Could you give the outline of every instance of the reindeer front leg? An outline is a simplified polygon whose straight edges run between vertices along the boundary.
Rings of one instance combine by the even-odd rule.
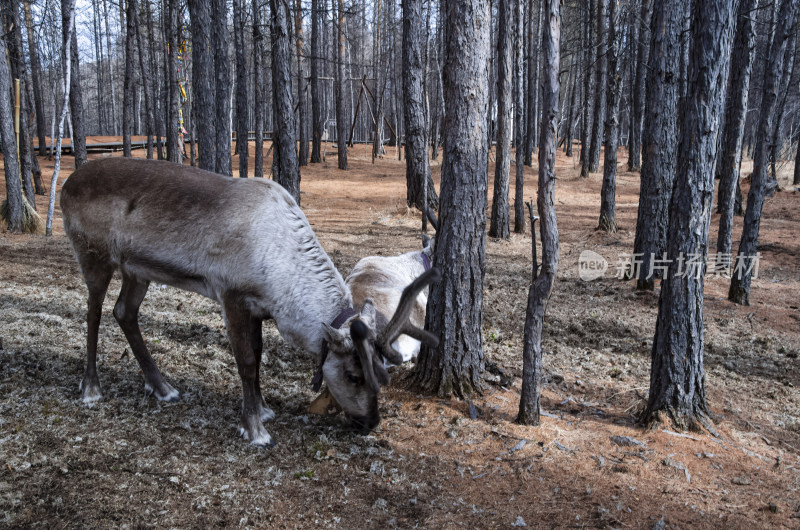
[[[258,376],[260,352],[257,353],[253,343],[253,317],[248,310],[244,308],[242,302],[236,294],[225,294],[223,301],[224,314],[229,338],[242,382],[243,397],[242,402],[242,413],[238,428],[241,435],[253,444],[262,447],[274,447],[274,441],[263,425],[261,420],[263,403],[258,386]]]
[[[257,401],[259,408],[259,416],[262,421],[271,421],[275,418],[275,414],[266,404],[261,393],[259,376],[263,350],[262,326],[263,318],[253,317],[251,320],[251,343],[254,351],[256,363],[255,388],[257,395]]]

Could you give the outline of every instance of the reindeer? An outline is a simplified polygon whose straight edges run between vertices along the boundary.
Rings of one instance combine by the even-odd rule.
[[[367,297],[358,311],[353,308],[353,295],[317,239],[301,209],[281,186],[263,179],[233,179],[190,167],[159,161],[112,158],[89,162],[72,174],[63,186],[60,200],[65,231],[70,240],[89,292],[87,318],[87,365],[80,387],[82,400],[88,404],[103,397],[96,368],[97,337],[104,297],[115,269],[121,271],[122,285],[113,313],[127,339],[143,373],[146,392],[165,402],[179,400],[179,392],[166,381],[148,352],[138,324],[138,310],[152,281],[199,293],[220,303],[230,342],[242,382],[242,410],[238,428],[241,435],[257,446],[272,447],[275,443],[261,421],[271,421],[276,414],[263,402],[258,374],[262,355],[262,321],[272,318],[287,344],[309,351],[321,358],[320,375],[346,414],[350,426],[363,433],[369,432],[380,422],[377,401],[380,386],[389,383],[383,360],[399,365],[404,357],[391,345],[403,333],[435,347],[438,338],[409,322],[415,298],[426,286],[440,278],[435,268],[410,283],[392,315],[379,315],[372,300]]]

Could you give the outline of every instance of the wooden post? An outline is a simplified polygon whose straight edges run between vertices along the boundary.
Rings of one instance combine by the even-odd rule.
[[[14,79],[14,127],[16,139],[17,158],[19,161],[20,147],[20,79]],[[20,163],[20,169],[22,166]]]

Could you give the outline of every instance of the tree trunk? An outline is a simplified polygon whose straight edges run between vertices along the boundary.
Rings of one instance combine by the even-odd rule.
[[[253,95],[255,126],[254,169],[254,177],[263,178],[263,142],[264,134],[263,75],[262,58],[264,38],[261,29],[262,22],[258,0],[252,0],[253,22],[253,62],[254,70]]]
[[[642,150],[642,163],[638,214],[633,255],[641,257],[641,269],[630,271],[637,278],[637,289],[654,290],[655,277],[660,277],[659,269],[650,270],[654,258],[660,259],[666,249],[666,232],[669,220],[669,207],[676,167],[678,135],[677,122],[677,108],[679,92],[680,44],[682,25],[682,0],[665,0],[654,3],[651,28],[651,49],[648,68]]]
[[[528,425],[538,425],[540,418],[540,402],[542,371],[542,347],[541,343],[544,317],[557,272],[559,257],[559,238],[554,203],[556,147],[555,134],[557,123],[560,82],[558,77],[560,60],[560,0],[543,0],[545,20],[542,44],[544,61],[543,76],[542,122],[541,126],[537,207],[540,219],[540,235],[542,247],[542,263],[541,272],[532,283],[529,290],[524,339],[522,388],[517,422]]]
[[[605,119],[605,102],[606,98],[605,89],[607,82],[607,63],[605,55],[608,44],[605,28],[607,17],[609,0],[599,0],[598,7],[597,49],[596,64],[597,71],[595,84],[598,88],[596,92],[593,107],[595,109],[590,142],[588,161],[582,168],[581,177],[588,177],[590,173],[597,172],[599,168],[600,152],[602,145],[602,129]]]
[[[524,115],[524,62],[523,58],[524,20],[523,0],[516,0],[515,5],[515,42],[514,47],[515,61],[514,65],[515,75],[514,93],[516,134],[514,142],[515,150],[515,200],[514,204],[515,216],[514,232],[521,234],[525,232],[524,187],[524,142],[525,138]]]
[[[195,112],[192,120],[197,132],[198,156],[198,168],[214,172],[217,166],[216,157],[216,121],[215,92],[214,59],[211,35],[211,11],[209,2],[205,0],[188,0],[191,21],[192,43],[192,87],[193,95],[192,106]]]
[[[650,22],[653,6],[653,0],[642,0],[640,19],[640,24],[635,25],[634,29],[638,29],[638,36],[633,39],[634,43],[638,39],[637,65],[633,90],[633,103],[631,119],[631,129],[628,167],[629,171],[641,171],[641,146],[644,109],[646,80],[648,76],[648,65],[651,39],[649,31]]]
[[[85,137],[80,79],[77,36],[73,27],[70,48],[71,69],[70,108],[70,112],[72,124],[72,149],[74,156],[76,169],[87,162],[87,158]],[[62,16],[62,27],[63,25],[63,14]]]
[[[151,85],[145,65],[145,59],[144,55],[146,51],[143,40],[138,10],[134,14],[134,19],[139,61],[140,73],[142,81],[145,105],[145,123],[147,142],[146,146],[147,154],[147,159],[153,159],[153,138],[155,117],[152,108],[156,101],[151,101]],[[73,87],[72,92],[73,95],[76,89]],[[74,71],[77,73],[77,67]],[[145,4],[149,1],[145,0]]]
[[[481,325],[482,321],[483,279],[485,272],[485,239],[488,175],[486,116],[488,100],[488,70],[490,13],[488,0],[444,0],[448,20],[444,74],[444,90],[446,105],[439,226],[433,263],[443,271],[442,280],[430,288],[425,327],[441,339],[437,349],[423,347],[413,373],[414,379],[423,390],[443,396],[454,395],[464,397],[482,389],[483,354]]]
[[[46,131],[45,118],[42,95],[42,75],[41,64],[39,56],[39,47],[37,43],[33,29],[33,22],[31,10],[31,0],[24,0],[25,19],[31,67],[31,71],[34,106],[36,115],[36,123],[39,146],[39,156],[46,156]],[[38,189],[36,193],[40,193]]]
[[[703,44],[693,47],[688,69],[689,86],[681,114],[681,136],[674,192],[671,197],[667,251],[667,257],[670,261],[668,272],[662,283],[652,355],[649,399],[642,421],[652,425],[662,421],[665,415],[680,429],[700,429],[705,427],[713,432],[705,396],[703,298],[704,277],[714,180],[714,169],[717,143],[716,136],[725,96],[726,80],[735,20],[735,2],[721,2],[717,0],[694,0],[692,32],[693,42]]]
[[[6,191],[5,211],[3,217],[7,225],[7,229],[12,232],[22,232],[24,228],[24,201],[20,178],[20,166],[17,154],[14,126],[13,109],[12,101],[8,96],[12,91],[11,75],[5,46],[3,43],[0,47],[0,96],[0,138],[4,160]]]
[[[248,116],[249,106],[247,84],[248,77],[244,26],[245,4],[244,0],[235,0],[233,5],[234,15],[235,48],[236,64],[236,92],[237,152],[239,159],[239,177],[244,178],[248,176],[249,137]]]
[[[403,44],[402,73],[406,159],[407,204],[418,208],[425,214],[424,188],[427,187],[427,208],[438,210],[438,200],[430,170],[427,149],[427,135],[424,104],[426,100],[423,63],[424,42],[427,38],[423,18],[424,0],[403,0]]]
[[[211,44],[213,48],[215,79],[215,105],[211,108],[216,108],[215,139],[215,171],[222,175],[232,176],[231,145],[231,90],[228,30],[227,21],[227,0],[211,0]]]
[[[763,205],[767,190],[767,169],[769,158],[770,140],[772,136],[778,90],[781,84],[782,64],[787,41],[794,25],[798,8],[798,0],[781,0],[772,44],[768,55],[762,91],[762,97],[751,184],[748,195],[741,241],[737,256],[728,296],[729,301],[749,306],[751,279],[759,257],[757,253],[759,229]]]
[[[617,156],[619,129],[619,120],[618,116],[621,92],[620,86],[621,76],[617,66],[620,43],[617,26],[619,22],[618,7],[619,0],[610,0],[608,38],[608,44],[606,56],[608,81],[606,118],[605,127],[605,143],[603,180],[601,192],[601,206],[598,229],[613,233],[617,231],[616,212],[615,208],[616,190]]]
[[[311,61],[310,68],[311,79],[312,117],[312,147],[310,163],[321,163],[321,143],[322,133],[321,110],[321,101],[319,77],[319,65],[320,55],[319,4],[320,0],[312,0],[311,15],[312,19],[311,22]]]
[[[126,0],[125,4],[126,10],[124,23],[126,28],[125,51],[125,71],[123,93],[123,156],[128,157],[132,157],[131,148],[131,136],[133,127],[134,99],[134,50],[135,30],[133,17],[135,16],[136,4],[136,0]]]
[[[381,8],[382,4],[381,0],[376,0],[375,28],[376,33],[374,45],[373,57],[375,61],[375,87],[374,110],[374,120],[372,162],[374,164],[376,158],[382,155],[383,147],[382,137],[383,125],[383,99],[385,84],[383,73],[383,60],[381,36],[381,29],[382,25],[381,14]]]
[[[513,104],[512,99],[512,58],[514,29],[514,15],[512,3],[519,0],[498,0],[497,101],[498,105],[496,158],[490,228],[489,233],[490,237],[508,239],[510,234],[509,193],[510,154],[510,146],[513,134],[512,117]]]
[[[167,61],[168,72],[167,103],[168,107],[166,131],[167,160],[180,164],[182,163],[183,155],[181,147],[181,132],[178,124],[180,103],[178,71],[177,66],[177,56],[179,44],[178,31],[179,33],[180,0],[168,0],[168,35],[169,47]]]
[[[578,82],[580,66],[580,61],[579,58],[574,66],[573,78],[570,90],[570,95],[569,104],[566,122],[564,143],[565,141],[565,156],[569,157],[573,157],[573,141],[574,123],[575,109],[577,101],[577,95],[579,90],[579,86]]]
[[[588,166],[588,158],[590,139],[591,124],[593,120],[592,105],[594,98],[595,83],[593,83],[593,61],[592,50],[594,45],[592,28],[594,0],[586,0],[584,14],[585,34],[586,44],[584,54],[584,66],[583,70],[584,82],[583,119],[580,142],[581,144],[579,159],[583,173],[584,166]]]
[[[539,86],[538,88],[540,47],[542,27],[543,2],[539,2],[538,15],[535,32],[533,23],[534,0],[529,0],[529,23],[528,85],[526,123],[526,138],[524,164],[532,167],[532,158],[537,130]]]
[[[104,19],[106,28],[106,44],[108,52],[107,58],[108,66],[108,80],[110,92],[111,110],[111,119],[113,127],[113,134],[116,136],[119,132],[117,117],[116,98],[116,93],[114,81],[113,58],[113,50],[111,42],[111,34],[108,15],[108,0],[103,0]]]
[[[717,266],[727,268],[728,260],[723,256],[730,256],[732,251],[732,234],[735,198],[739,181],[743,141],[748,103],[749,88],[755,50],[755,12],[758,8],[759,0],[741,0],[737,20],[737,27],[733,46],[724,130],[720,153],[718,159],[717,175],[720,180],[719,184],[717,210],[720,214],[719,229],[717,240]]]
[[[288,0],[270,0],[271,18],[272,68],[274,108],[276,113],[274,127],[275,149],[273,166],[275,172],[274,179],[290,193],[299,206],[300,202],[300,176],[296,150],[294,108],[292,97],[289,26],[289,11]]]
[[[295,33],[297,52],[297,95],[298,117],[298,137],[299,141],[298,162],[299,166],[304,166],[308,165],[309,152],[307,136],[306,111],[306,87],[305,76],[303,72],[303,50],[304,42],[303,38],[302,11],[301,0],[296,0],[295,21]]]
[[[337,10],[338,19],[337,30],[338,40],[335,83],[336,83],[336,105],[338,168],[342,170],[348,170],[347,151],[347,119],[345,113],[345,103],[344,99],[345,85],[345,71],[344,67],[345,57],[345,12],[343,0],[335,0],[337,5]]]
[[[797,32],[793,32],[786,47],[784,59],[784,72],[782,77],[785,88],[779,92],[783,92],[778,101],[776,110],[774,130],[771,138],[770,153],[770,167],[771,171],[770,180],[771,180],[770,187],[774,189],[778,186],[777,179],[777,165],[780,157],[783,140],[782,135],[783,121],[786,101],[790,92],[795,86],[792,82],[795,59],[795,44]]]

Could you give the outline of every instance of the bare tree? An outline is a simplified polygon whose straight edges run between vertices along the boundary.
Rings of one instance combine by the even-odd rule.
[[[166,136],[167,160],[181,164],[183,155],[180,143],[180,132],[178,128],[180,97],[179,92],[177,63],[180,8],[180,0],[167,0],[167,38],[168,42],[167,71],[167,79],[168,85],[166,93],[168,99],[167,104]]]
[[[531,166],[537,132],[539,84],[540,47],[542,31],[543,2],[539,1],[538,14],[535,27],[533,23],[534,0],[529,0],[529,13],[528,18],[529,22],[528,49],[528,84],[526,122],[526,140],[524,161],[525,165]]]
[[[140,75],[143,86],[143,91],[145,103],[146,139],[146,156],[149,160],[153,158],[153,134],[155,127],[155,117],[153,107],[156,102],[151,100],[151,87],[150,76],[146,68],[145,55],[147,49],[144,44],[139,17],[138,8],[134,13],[134,21],[139,63]],[[148,0],[144,0],[145,4],[148,4]],[[73,87],[72,94],[76,91]],[[76,43],[75,48],[78,48]],[[77,67],[75,71],[77,74]]]
[[[215,171],[220,174],[232,176],[231,146],[230,98],[231,82],[230,77],[229,42],[227,18],[227,0],[211,0],[211,41],[214,57],[215,85],[215,101],[214,106],[216,110],[215,137]]]
[[[311,53],[310,76],[312,107],[312,148],[310,160],[311,163],[321,163],[321,142],[322,134],[321,111],[321,99],[319,78],[320,46],[320,10],[319,6],[320,0],[312,0],[311,15]]]
[[[308,165],[309,152],[306,131],[306,88],[305,77],[303,67],[304,46],[303,33],[303,18],[301,0],[296,0],[295,7],[295,31],[297,63],[297,100],[296,104],[298,108],[298,138],[299,142],[298,157],[298,163],[300,167]]]
[[[211,37],[211,11],[209,2],[205,0],[188,0],[191,21],[192,43],[192,81],[193,99],[192,106],[195,112],[192,121],[196,126],[199,152],[198,157],[198,165],[201,170],[216,171],[216,126],[215,93],[214,58]]]
[[[641,169],[641,145],[644,109],[646,80],[648,73],[648,65],[651,39],[649,31],[650,22],[653,6],[653,0],[641,0],[641,6],[639,24],[634,24],[633,44],[638,44],[637,61],[632,101],[631,132],[629,143],[629,150],[628,171],[636,171]]]
[[[446,37],[446,56],[443,75],[446,106],[439,226],[433,263],[443,271],[442,280],[431,287],[426,316],[426,328],[441,338],[437,349],[423,347],[412,377],[424,391],[447,395],[466,396],[482,388],[483,351],[481,326],[482,314],[488,172],[486,117],[488,100],[489,12],[489,0],[444,0],[444,10],[448,15]]]
[[[594,0],[585,0],[585,9],[582,10],[582,22],[585,28],[584,35],[586,44],[584,52],[584,65],[583,80],[584,84],[583,111],[583,116],[581,134],[580,140],[581,146],[579,158],[583,172],[583,167],[587,165],[587,176],[588,174],[588,162],[591,128],[593,120],[592,103],[594,99],[595,84],[593,81],[593,74],[594,70],[592,67],[594,60],[592,52],[594,44],[592,30],[593,26]]]
[[[262,20],[258,0],[252,0],[253,24],[253,69],[254,73],[253,88],[253,93],[255,128],[254,169],[254,177],[263,178],[263,154],[264,120],[263,90],[264,80],[262,61],[263,47]]]
[[[648,404],[642,418],[646,424],[657,424],[668,419],[679,428],[701,429],[705,427],[713,432],[705,395],[703,299],[704,278],[717,146],[716,133],[722,112],[736,11],[735,2],[715,0],[694,0],[693,10],[692,39],[703,46],[693,46],[688,67],[688,86],[681,113],[680,142],[678,164],[670,206],[667,257],[670,261],[668,272],[662,282],[652,356]],[[658,54],[654,48],[651,57]]]
[[[6,200],[1,209],[3,218],[6,222],[8,230],[14,232],[22,232],[24,228],[24,201],[20,178],[20,168],[15,139],[13,111],[11,101],[8,95],[12,93],[10,68],[7,59],[6,45],[0,41],[0,92],[0,132],[0,138],[4,160],[4,166],[6,189]]]
[[[36,40],[33,28],[33,19],[31,11],[31,0],[24,0],[25,20],[29,51],[29,58],[31,65],[32,89],[34,98],[34,105],[36,116],[36,123],[39,146],[39,156],[46,156],[46,130],[44,110],[42,95],[42,76],[41,61],[39,55],[39,47]]]
[[[524,17],[523,0],[516,0],[515,5],[515,41],[514,45],[515,61],[514,97],[515,111],[514,118],[516,126],[516,134],[514,142],[515,148],[515,200],[514,204],[515,216],[515,222],[514,229],[515,233],[525,233],[524,184],[524,152],[525,130],[524,123],[524,92],[525,76],[523,56],[524,40]]]
[[[665,0],[654,3],[651,29],[651,48],[646,86],[646,96],[642,151],[642,162],[638,214],[634,245],[634,254],[642,257],[641,269],[637,279],[637,289],[653,290],[659,269],[651,267],[654,258],[661,258],[666,248],[666,231],[669,220],[669,207],[677,158],[677,110],[679,91],[680,45],[682,22],[682,0]]]
[[[336,104],[338,168],[344,170],[348,169],[347,152],[347,120],[345,114],[345,104],[344,100],[345,84],[345,72],[344,68],[345,56],[345,9],[343,0],[332,0],[332,6],[334,1],[336,2],[336,15],[338,16],[337,33],[338,39],[335,82],[336,88]]]
[[[766,58],[767,62],[762,90],[762,97],[751,184],[749,191],[741,241],[736,260],[736,267],[732,276],[728,296],[729,300],[738,304],[749,305],[751,281],[755,262],[758,258],[757,253],[759,230],[762,210],[767,190],[769,154],[778,93],[781,82],[782,64],[788,40],[797,18],[798,0],[781,0],[772,45]]]
[[[621,76],[617,66],[620,43],[618,27],[619,21],[618,9],[620,0],[610,0],[608,36],[608,44],[606,54],[608,87],[607,92],[604,134],[605,138],[604,166],[601,196],[601,206],[598,229],[613,233],[617,231],[616,212],[615,208],[616,191],[617,151],[619,140],[619,110],[621,91],[620,87]]]
[[[245,0],[234,0],[233,8],[236,67],[236,91],[235,95],[236,101],[237,145],[237,153],[239,157],[239,176],[245,179],[248,175],[249,134],[248,119],[248,109],[249,105],[247,85],[248,81],[247,63],[245,41],[244,22]]]
[[[581,172],[581,177],[588,177],[590,173],[597,172],[599,168],[600,152],[603,139],[602,128],[604,124],[607,77],[607,63],[605,55],[608,44],[608,38],[605,29],[609,0],[598,0],[597,32],[596,78],[595,85],[599,88],[595,90],[593,107],[594,111],[588,155],[588,159],[584,161]]]
[[[125,0],[125,15],[122,20],[125,24],[126,29],[125,48],[125,67],[123,97],[123,156],[128,157],[132,157],[131,148],[131,136],[133,128],[134,100],[134,51],[135,31],[134,20],[136,9],[136,0]],[[63,10],[63,3],[73,1],[71,0],[62,0],[62,12]],[[122,4],[120,15],[122,16]]]
[[[528,425],[537,425],[540,420],[540,402],[542,371],[542,347],[541,342],[544,317],[547,305],[556,277],[559,258],[559,239],[554,202],[556,145],[555,133],[557,125],[560,83],[559,78],[561,26],[560,0],[543,0],[545,21],[542,41],[543,69],[543,81],[542,118],[540,142],[537,208],[540,219],[540,235],[542,246],[542,262],[541,273],[537,275],[535,259],[533,265],[534,277],[529,290],[524,336],[522,388],[517,422]]]

